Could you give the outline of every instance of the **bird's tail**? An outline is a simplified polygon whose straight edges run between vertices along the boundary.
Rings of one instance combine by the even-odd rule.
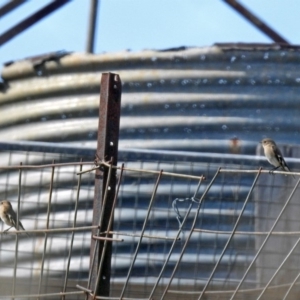
[[[19,226],[22,230],[26,231],[21,222],[20,220],[19,222]],[[25,232],[28,237],[30,237],[30,235],[26,232]]]
[[[283,167],[283,170],[287,172],[291,172],[291,171],[287,165],[286,163]],[[292,175],[294,179],[296,179],[294,175]]]

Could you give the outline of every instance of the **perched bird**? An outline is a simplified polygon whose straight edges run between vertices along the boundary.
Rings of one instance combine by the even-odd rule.
[[[264,151],[264,153],[270,164],[274,166],[274,169],[271,171],[273,171],[281,167],[284,171],[290,172],[290,170],[285,161],[283,157],[281,152],[274,141],[273,140],[269,138],[266,138],[261,141]]]
[[[11,203],[9,201],[5,200],[4,200],[0,202],[0,217],[5,224],[11,227],[6,230],[7,231],[12,227],[14,227],[17,229],[16,223],[17,221],[17,216],[15,212],[12,207]],[[19,222],[19,227],[24,230],[25,230],[20,220]],[[29,236],[27,233],[26,234]]]

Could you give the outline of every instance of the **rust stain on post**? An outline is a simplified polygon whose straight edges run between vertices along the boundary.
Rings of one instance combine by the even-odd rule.
[[[97,150],[96,154],[98,159],[107,161],[111,160],[113,165],[117,166],[118,156],[119,124],[120,124],[121,97],[121,81],[119,75],[110,73],[103,73],[101,80],[100,102],[98,131]],[[101,167],[96,170],[95,179],[95,190],[93,210],[93,225],[98,225],[100,219],[101,211],[104,210],[103,217],[100,230],[94,229],[91,236],[98,235],[99,232],[105,232],[107,229],[115,195],[116,179],[116,169],[113,167],[107,197],[104,208],[102,202],[108,178],[108,168]],[[93,265],[91,265],[91,287],[95,295],[104,296],[109,296],[110,288],[111,264],[112,243],[108,243],[106,250],[102,269],[97,283],[97,274],[99,266],[100,258],[104,245],[104,240],[91,240],[91,261],[94,253],[96,253]],[[94,289],[97,287],[96,292]],[[95,247],[97,247],[95,252]]]

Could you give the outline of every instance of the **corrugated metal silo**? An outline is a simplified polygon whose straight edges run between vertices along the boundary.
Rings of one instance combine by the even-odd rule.
[[[15,63],[2,70],[2,78],[7,81],[7,89],[2,91],[0,100],[3,114],[1,134],[1,140],[32,140],[74,142],[84,144],[94,142],[99,90],[99,79],[102,72],[112,71],[121,74],[123,84],[121,131],[121,146],[190,150],[199,151],[230,152],[231,139],[235,136],[241,140],[242,153],[253,153],[258,140],[264,135],[271,134],[281,141],[295,141],[297,133],[292,126],[298,122],[295,109],[297,105],[299,83],[296,65],[299,53],[293,49],[282,49],[267,45],[256,48],[248,46],[235,48],[217,46],[206,48],[195,48],[176,51],[147,51],[136,53],[126,52],[100,55],[72,54],[65,56],[58,62],[46,62],[36,69],[30,60]]]

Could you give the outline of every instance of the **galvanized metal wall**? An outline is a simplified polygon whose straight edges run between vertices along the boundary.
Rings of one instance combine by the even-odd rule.
[[[298,49],[280,49],[270,46],[254,48],[248,45],[237,49],[217,46],[205,48],[194,48],[176,51],[145,51],[136,53],[126,52],[111,54],[92,55],[75,53],[66,56],[57,61],[52,61],[36,65],[35,61],[29,60],[15,63],[3,69],[2,76],[7,83],[0,94],[0,101],[2,116],[0,123],[0,140],[23,140],[56,141],[95,146],[99,87],[101,73],[110,71],[120,74],[123,84],[122,109],[120,147],[187,150],[229,153],[235,151],[249,154],[253,154],[258,141],[264,136],[271,136],[282,142],[297,143],[299,120],[297,113],[299,99],[300,73],[297,66],[300,56]],[[241,139],[236,150],[231,139],[235,137]]]

